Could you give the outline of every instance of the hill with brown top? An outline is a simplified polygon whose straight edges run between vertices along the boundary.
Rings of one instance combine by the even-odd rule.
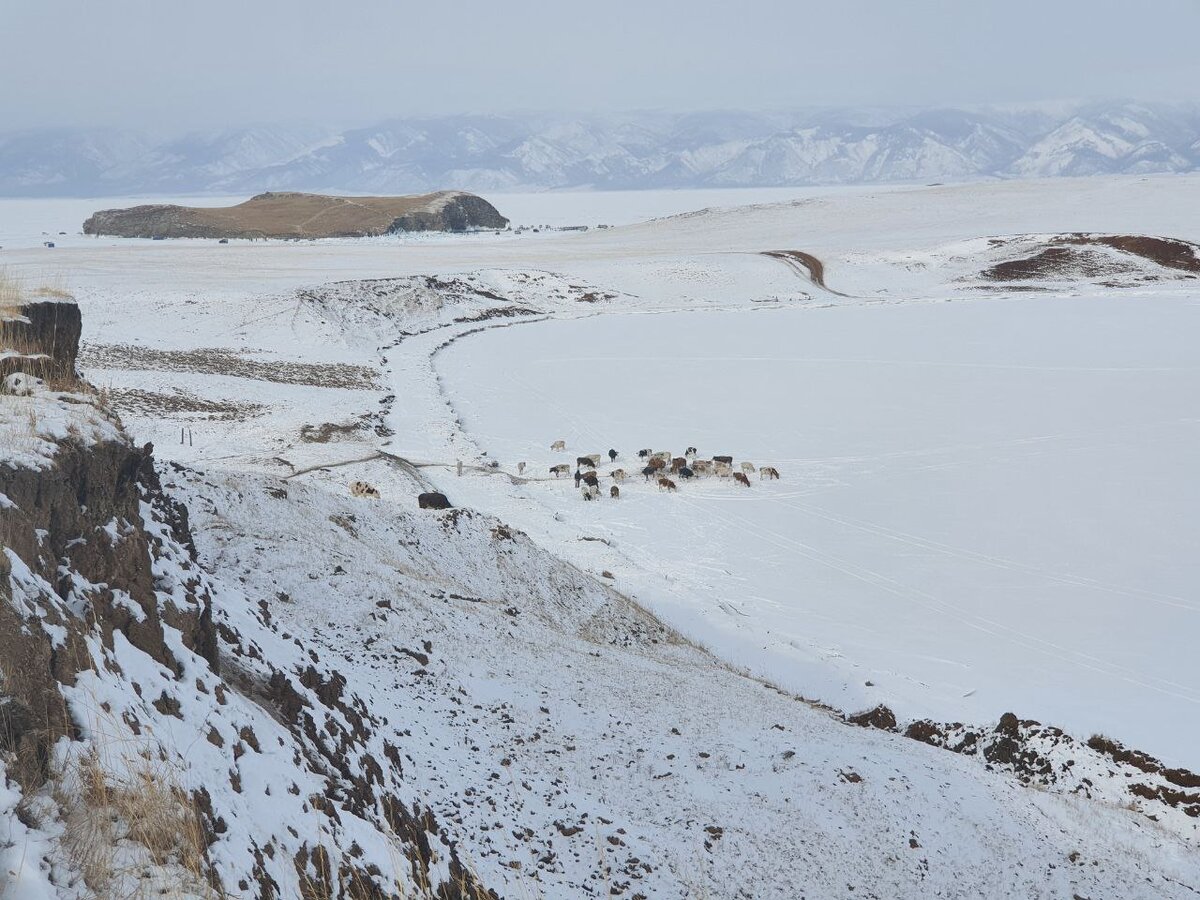
[[[232,207],[191,207],[175,205],[146,205],[95,212],[82,226],[86,234],[149,238],[185,237],[198,238],[263,238],[300,239],[373,236],[399,232],[437,231],[460,232],[479,228],[488,229],[506,228],[509,221],[484,199],[468,192],[444,191],[423,195],[388,197],[345,197],[289,192],[267,192]]]

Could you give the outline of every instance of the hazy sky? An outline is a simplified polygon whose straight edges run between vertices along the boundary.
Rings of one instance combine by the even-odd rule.
[[[1102,98],[1200,100],[1200,0],[859,0],[707,2],[703,0],[521,0],[394,2],[360,0],[0,0],[0,29],[6,37],[0,63],[0,130],[42,125],[79,124],[187,129],[288,119],[352,126],[396,115],[532,110],[774,108],[861,105],[946,105]]]

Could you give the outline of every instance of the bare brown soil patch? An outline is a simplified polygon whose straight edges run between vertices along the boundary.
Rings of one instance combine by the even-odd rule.
[[[993,264],[980,273],[984,279],[1003,282],[1076,279],[1110,279],[1102,283],[1111,287],[1125,286],[1132,277],[1142,282],[1181,277],[1200,277],[1200,245],[1179,239],[1145,236],[1072,233],[1052,237],[1032,246],[1029,255]],[[1013,242],[997,239],[992,246],[1004,246]]]

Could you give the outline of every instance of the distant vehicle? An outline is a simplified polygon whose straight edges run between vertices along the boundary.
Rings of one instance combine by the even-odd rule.
[[[218,240],[219,245],[220,244],[226,244],[230,243],[228,238],[222,238]]]
[[[165,240],[164,239],[164,237],[160,235],[152,236],[152,240],[157,241]]]
[[[44,247],[49,248],[54,248],[56,244],[52,241],[46,241],[42,243],[44,243]]]

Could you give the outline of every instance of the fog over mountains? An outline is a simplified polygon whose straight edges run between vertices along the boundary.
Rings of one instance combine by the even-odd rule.
[[[447,188],[487,191],[569,188],[619,189],[770,186],[1183,172],[1200,168],[1200,106],[1113,102],[1056,108],[939,109],[899,112],[865,110],[782,113],[636,113],[576,116],[544,114],[391,119],[366,128],[339,130],[310,125],[265,125],[163,139],[136,132],[107,129],[44,129],[0,134],[0,196],[98,196],[213,193],[236,194],[275,190],[381,193],[411,193]]]

